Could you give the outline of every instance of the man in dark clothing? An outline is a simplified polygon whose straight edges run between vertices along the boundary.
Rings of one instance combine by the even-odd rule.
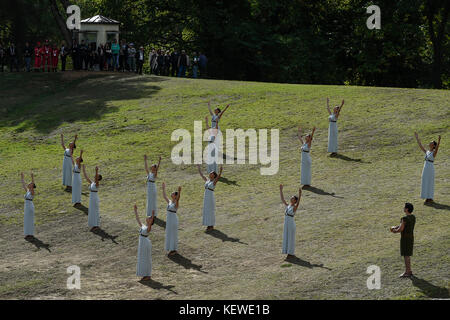
[[[61,71],[65,71],[67,56],[69,54],[69,50],[66,48],[65,43],[63,40],[61,47],[60,47],[61,65]]]
[[[18,73],[19,71],[18,56],[16,48],[13,42],[8,49],[9,60],[10,66],[10,72],[13,72],[13,68],[15,68]]]
[[[26,69],[27,72],[30,72],[31,70],[31,61],[33,53],[33,50],[27,41],[25,44],[24,53],[24,57]]]
[[[207,72],[207,64],[208,60],[204,53],[200,52],[199,57],[199,61],[200,77],[202,78],[206,78]]]
[[[178,59],[179,55],[177,51],[173,51],[171,55],[171,76],[176,77],[178,72]]]
[[[168,49],[165,53],[164,58],[164,76],[169,76],[171,61],[171,57],[169,52]]]
[[[400,254],[404,257],[405,267],[405,272],[399,276],[401,277],[411,277],[412,275],[410,258],[413,254],[414,237],[413,233],[416,220],[415,216],[412,213],[414,209],[413,205],[410,203],[405,203],[404,212],[407,216],[402,217],[400,225],[391,227],[390,231],[394,233],[401,233],[400,246]]]
[[[88,66],[88,48],[85,43],[83,39],[79,48],[80,56],[80,69],[82,69],[87,70]],[[84,64],[84,68],[83,66]]]
[[[80,51],[79,46],[76,40],[74,40],[72,46],[72,51],[71,49],[72,54],[73,68],[73,70],[80,70]]]
[[[0,71],[3,72],[5,61],[5,57],[6,55],[5,50],[0,42]]]
[[[163,52],[160,48],[157,52],[157,75],[163,75],[164,67],[164,61],[165,63],[164,54]]]
[[[139,50],[136,54],[136,58],[137,64],[136,73],[141,74],[142,76],[143,70],[144,58],[145,54],[144,53],[144,49],[142,45]]]
[[[186,71],[190,64],[189,57],[185,52],[185,50],[182,50],[180,55],[178,58],[178,69],[179,67],[178,77],[185,77]]]

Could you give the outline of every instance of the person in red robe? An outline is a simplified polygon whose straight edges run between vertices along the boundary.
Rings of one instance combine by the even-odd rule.
[[[37,44],[35,48],[34,49],[34,58],[35,56],[34,65],[34,70],[38,72],[41,66],[42,50],[42,48],[40,42],[37,42]]]
[[[49,73],[51,68],[52,62],[52,49],[49,43],[49,40],[46,40],[43,49],[43,54],[42,67],[42,71],[45,72],[45,67],[47,64],[47,70]]]

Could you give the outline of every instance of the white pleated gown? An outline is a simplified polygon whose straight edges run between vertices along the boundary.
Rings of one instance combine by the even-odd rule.
[[[92,228],[93,227],[98,227],[100,224],[99,203],[98,189],[95,183],[93,181],[89,187],[90,193],[89,199],[88,218],[88,226]]]
[[[295,240],[296,226],[295,222],[294,217],[295,214],[293,210],[294,208],[290,203],[287,207],[286,205],[284,227],[283,236],[282,254],[287,254],[294,255],[295,251]]]
[[[302,150],[301,155],[301,184],[304,185],[310,185],[311,183],[311,178],[312,174],[311,172],[312,162],[310,154],[310,150],[307,143],[306,143],[302,145],[301,150]]]
[[[33,200],[33,196],[30,191],[27,191],[24,197],[24,234],[25,236],[30,235],[34,236],[34,220],[35,210]]]
[[[147,226],[143,225],[142,226],[139,232],[139,238],[138,249],[137,260],[136,275],[142,277],[151,276],[152,268],[152,246],[151,241],[148,236],[149,235]]]
[[[80,172],[80,168],[75,164],[73,169],[72,188],[72,204],[79,203],[81,203],[82,182],[82,180]]]
[[[146,215],[150,217],[152,216],[152,211],[153,209],[155,213],[155,217],[157,217],[157,190],[156,186],[155,177],[153,173],[150,173],[147,177],[147,194],[146,211]]]
[[[63,162],[62,175],[62,184],[65,186],[72,186],[72,165],[71,154],[70,149],[65,149],[64,154]]]
[[[176,213],[177,209],[176,210],[175,205],[176,204],[171,201],[170,201],[167,207],[166,225],[165,242],[165,250],[168,251],[172,251],[177,250],[178,246],[178,218]]]
[[[435,176],[434,161],[434,155],[432,151],[426,151],[426,153],[424,165],[422,173],[421,190],[421,198],[424,199],[433,199],[434,195],[434,180]]]
[[[208,179],[205,183],[204,199],[203,206],[203,225],[206,226],[214,226],[215,224],[215,213],[216,209],[214,193],[215,186],[213,181],[209,180]]]
[[[328,152],[333,153],[337,153],[338,149],[338,136],[337,119],[335,114],[334,113],[329,116],[328,142]]]
[[[217,173],[217,160],[216,153],[218,149],[215,143],[215,137],[211,135],[210,140],[208,145],[207,160],[207,172],[208,174],[214,171],[215,172]]]

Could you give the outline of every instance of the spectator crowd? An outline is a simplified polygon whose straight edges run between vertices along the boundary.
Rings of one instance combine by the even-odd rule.
[[[147,62],[147,73],[163,76],[183,77],[190,76],[194,78],[205,78],[207,74],[207,58],[204,53],[193,52],[191,57],[183,50],[179,51],[151,48],[147,54],[143,46],[136,47],[134,43],[128,43],[124,39],[119,42],[114,38],[111,42],[98,45],[94,42],[88,43],[83,40],[79,43],[74,40],[70,49],[63,41],[60,46],[47,40],[42,44],[38,41],[33,49],[27,41],[20,54],[13,42],[7,48],[0,43],[0,72],[4,72],[5,66],[11,72],[24,70],[28,72],[49,72],[66,71],[67,57],[72,59],[72,70],[99,71],[132,72],[144,74],[144,66]]]

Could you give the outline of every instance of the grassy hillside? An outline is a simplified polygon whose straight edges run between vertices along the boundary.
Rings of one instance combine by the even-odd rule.
[[[433,90],[301,85],[183,79],[113,74],[61,73],[55,74],[1,74],[0,84],[0,298],[143,299],[412,299],[449,297],[450,195],[450,92]],[[232,104],[221,121],[221,128],[280,128],[280,170],[275,176],[261,176],[259,165],[224,165],[224,178],[216,188],[216,232],[207,235],[201,223],[203,184],[193,165],[175,166],[170,160],[171,149],[176,143],[169,140],[173,129],[184,128],[193,133],[193,120],[202,121],[208,113],[207,100],[214,105]],[[104,178],[99,192],[102,233],[88,232],[87,210],[72,208],[70,194],[64,191],[61,183],[62,149],[59,143],[60,132],[69,140],[78,132],[77,155],[83,147],[85,164],[91,177],[96,164]],[[158,182],[160,219],[152,231],[153,255],[153,283],[141,284],[135,274],[138,231],[131,206],[136,202],[142,217],[145,206],[145,173],[143,159],[145,152],[152,162],[163,156]],[[295,133],[299,125],[308,130],[317,127],[312,149],[313,168],[312,189],[304,191],[297,216],[296,261],[287,263],[281,253],[284,212],[279,199],[278,184],[284,183],[286,197],[297,192],[300,180],[300,145]],[[399,223],[405,201],[413,202],[417,219],[415,248],[412,264],[416,276],[413,280],[396,278],[404,270],[399,251],[399,236],[388,232],[389,226]],[[163,180],[171,191],[179,185],[183,187],[179,215],[179,258],[168,259],[164,251],[165,204],[160,191]],[[435,205],[426,207],[420,197],[420,178],[424,157],[413,138],[416,129],[425,143],[442,135],[441,149],[436,159]],[[30,168],[36,173],[36,243],[23,240],[23,194],[18,173],[23,169],[28,179]],[[346,102],[339,119],[339,157],[330,158],[326,152],[328,126],[326,104],[327,95],[335,105],[344,97]],[[66,267],[77,264],[81,269],[81,290],[66,290]],[[381,269],[381,290],[367,290],[368,265],[378,265]],[[83,178],[83,203],[88,206],[88,190]]]

